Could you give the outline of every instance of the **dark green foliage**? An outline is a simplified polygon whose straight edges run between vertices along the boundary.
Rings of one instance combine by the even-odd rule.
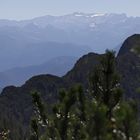
[[[116,118],[118,130],[122,131],[126,137],[126,140],[129,140],[130,138],[130,137],[136,140],[137,140],[137,136],[139,135],[139,122],[137,118],[137,106],[135,102],[134,101],[130,101],[126,102],[125,101],[121,103],[119,108],[116,112]]]
[[[76,86],[67,91],[65,90],[60,91],[59,95],[58,102],[53,105],[53,107],[47,111],[46,110],[39,96],[36,92],[32,94],[33,100],[36,110],[35,114],[38,121],[34,120],[31,124],[34,133],[37,138],[39,133],[40,135],[39,139],[42,140],[52,139],[55,140],[138,140],[139,134],[139,122],[137,118],[137,106],[134,101],[124,101],[122,97],[122,91],[120,87],[119,81],[119,77],[117,74],[115,67],[115,56],[114,52],[107,51],[100,63],[99,67],[96,68],[93,74],[90,79],[90,84],[89,89],[85,90],[79,85]]]
[[[101,62],[100,67],[96,68],[93,74],[93,75],[90,80],[91,84],[92,93],[94,98],[96,98],[99,102],[103,102],[106,106],[107,105],[110,110],[111,111],[115,105],[119,102],[122,96],[122,93],[120,87],[119,81],[119,77],[116,72],[115,67],[115,57],[114,52],[107,51],[105,55],[102,59]]]
[[[0,139],[5,140],[9,140],[9,130],[4,130],[6,131],[2,131],[0,134]]]
[[[35,104],[35,111],[37,116],[38,114],[38,122],[39,120],[41,124],[42,123],[46,125],[47,124],[46,115],[45,109],[43,104],[38,93],[37,92],[33,92],[32,94],[33,100],[34,106]]]
[[[31,133],[30,140],[38,140],[39,139],[38,134],[38,126],[36,118],[35,120],[34,118],[31,122]]]
[[[7,140],[18,140],[22,138],[24,139],[25,138],[24,135],[25,134],[24,129],[24,125],[23,127],[19,121],[18,123],[12,115],[10,117],[9,113],[2,112],[6,114],[5,116],[1,117],[0,118],[0,124],[1,130],[0,128],[0,133],[4,133],[5,134],[6,132],[6,136]],[[1,140],[2,134],[0,134],[0,140]]]

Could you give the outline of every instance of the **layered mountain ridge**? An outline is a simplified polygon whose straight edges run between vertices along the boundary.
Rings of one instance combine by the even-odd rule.
[[[41,74],[58,74],[53,72],[54,70],[49,71],[45,68],[46,72],[41,70],[38,71],[38,66],[51,60],[59,57],[66,56],[66,57],[70,56],[78,58],[88,53],[89,52],[93,52],[101,54],[105,52],[106,49],[114,49],[118,52],[122,43],[123,43],[124,39],[133,34],[140,33],[140,17],[129,17],[124,14],[109,14],[87,13],[77,13],[79,12],[61,16],[49,16],[38,17],[33,19],[20,21],[8,20],[0,20],[0,73],[0,79],[2,79],[0,82],[0,88],[10,85],[18,86],[24,83],[26,79],[27,79],[34,75]],[[24,69],[20,70],[27,74],[22,78],[23,73],[20,74],[21,80],[17,78],[19,75],[19,67]],[[65,67],[61,67],[63,71],[67,71],[70,69],[65,69]],[[16,80],[12,82],[11,77],[12,79],[11,73],[15,76],[12,78]],[[73,59],[71,59],[68,65],[70,66]],[[30,67],[30,65],[34,65],[36,67]],[[53,60],[51,65],[53,66]],[[4,84],[2,81],[5,81]]]
[[[88,78],[90,74],[93,70],[95,66],[99,63],[99,59],[103,56],[95,53],[89,53],[78,60],[73,69],[68,72],[65,76],[61,77],[50,75],[41,75],[33,77],[26,82],[23,86],[19,87],[12,86],[4,88],[1,95],[0,96],[0,109],[2,113],[0,116],[0,121],[5,116],[10,119],[11,116],[16,119],[17,122],[22,120],[22,126],[26,128],[27,129],[29,122],[33,112],[32,100],[30,95],[31,91],[36,90],[40,93],[42,98],[48,103],[54,102],[57,98],[58,93],[61,88],[68,88],[72,86],[73,84],[80,83],[86,88],[88,84]],[[121,76],[121,86],[123,87],[124,91],[125,98],[135,98],[140,101],[140,96],[136,93],[136,89],[140,87],[140,58],[138,54],[131,50],[135,48],[135,46],[139,46],[140,48],[140,34],[136,34],[126,39],[122,46],[116,59],[117,67],[118,70]]]
[[[74,13],[69,15],[59,16],[46,16],[22,21],[0,20],[0,51],[1,49],[0,56],[0,71],[2,71],[11,68],[22,66],[27,66],[33,64],[37,65],[42,63],[51,59],[48,55],[47,51],[52,47],[56,51],[55,55],[50,52],[53,58],[58,56],[57,51],[60,45],[65,46],[74,52],[73,47],[79,46],[79,50],[89,50],[98,53],[103,53],[107,48],[112,49],[116,47],[120,44],[122,44],[123,40],[129,36],[136,33],[140,33],[139,24],[140,26],[140,17],[129,17],[124,14],[102,14],[92,13],[88,14],[84,13]],[[64,54],[62,52],[59,56],[63,56],[67,52],[65,49]],[[38,55],[35,58],[34,53],[38,51]],[[33,56],[32,61],[30,60],[30,56]],[[87,51],[81,54],[83,55],[87,53]],[[40,47],[40,51],[36,50]],[[79,54],[75,56],[79,58]],[[25,60],[26,57],[30,61]],[[40,57],[44,55],[44,58]],[[5,60],[5,63],[2,61]]]
[[[46,73],[55,75],[60,76],[62,76],[66,74],[73,66],[78,58],[77,57],[69,56],[62,56],[58,57],[51,59],[48,61],[42,64],[38,65],[29,66],[25,67],[19,67],[7,70],[8,71],[0,72],[0,87],[3,88],[6,86],[12,85],[19,86],[23,84],[24,84],[25,81],[29,79],[29,77],[31,77],[35,75],[44,74]]]

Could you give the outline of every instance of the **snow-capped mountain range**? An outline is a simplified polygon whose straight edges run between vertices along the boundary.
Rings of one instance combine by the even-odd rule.
[[[20,35],[17,37],[24,41],[27,40],[32,40],[37,42],[40,41],[53,41],[61,43],[71,43],[75,44],[88,46],[92,48],[94,52],[103,52],[107,48],[112,48],[117,46],[126,38],[131,35],[136,33],[140,33],[140,17],[128,17],[127,15],[123,14],[102,14],[92,13],[88,14],[84,13],[80,13],[76,12],[71,14],[60,16],[51,16],[49,15],[32,19],[30,20],[17,21],[11,20],[0,20],[0,26],[2,29],[0,28],[0,34],[3,30],[5,32],[9,32],[10,37],[13,38],[17,38],[16,34]],[[14,36],[13,34],[14,31]]]
[[[87,26],[85,27],[90,27],[91,24],[99,24],[103,23],[108,22],[108,23],[125,22],[125,20],[127,20],[128,16],[127,18],[126,14],[108,14],[90,13],[91,14],[76,12],[71,14],[60,16],[54,16],[48,15],[28,20],[23,20],[19,21],[13,20],[9,20],[1,19],[0,22],[0,26],[6,26],[4,25],[11,26],[16,26],[23,27],[29,24],[34,24],[36,26],[41,27],[45,27],[49,25],[51,25],[57,28],[66,29],[68,24],[72,27],[74,25],[78,25],[78,28],[82,27],[81,24]],[[109,20],[113,18],[114,18],[114,21],[111,21]],[[65,26],[60,26],[60,25],[64,25]],[[80,22],[80,26],[79,24]]]
[[[85,13],[80,13],[76,12],[71,14],[60,16],[53,16],[49,15],[28,20],[17,21],[13,20],[9,20],[1,19],[0,22],[0,72],[13,68],[18,67],[26,67],[30,65],[39,65],[44,63],[55,58],[63,56],[70,56],[73,58],[78,58],[83,55],[87,53],[92,51],[98,53],[103,53],[107,49],[114,49],[118,52],[119,47],[125,39],[129,36],[133,34],[140,33],[140,17],[129,17],[124,14],[107,14],[89,13],[91,14]]]

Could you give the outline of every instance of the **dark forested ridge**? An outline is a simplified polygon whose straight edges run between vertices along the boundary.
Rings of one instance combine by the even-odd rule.
[[[118,69],[120,72],[121,77],[122,81],[121,83],[123,88],[125,89],[126,93],[126,97],[135,98],[139,97],[140,99],[140,95],[139,94],[135,94],[140,86],[140,59],[139,55],[136,50],[139,48],[140,48],[140,35],[138,34],[134,34],[136,35],[131,36],[128,38],[126,40],[123,44],[121,48],[117,57],[117,61]]]
[[[19,138],[18,134],[17,133],[23,135],[21,139],[25,139],[24,136],[28,135],[26,131],[29,125],[30,119],[32,115],[33,111],[32,100],[31,95],[31,91],[36,90],[40,93],[42,98],[49,103],[54,102],[57,98],[58,91],[62,88],[68,88],[72,86],[72,84],[79,83],[80,83],[86,88],[88,84],[89,79],[88,78],[97,64],[98,64],[100,59],[103,55],[101,55],[93,53],[89,53],[78,60],[73,69],[66,74],[65,76],[61,77],[59,77],[51,75],[41,75],[33,77],[26,82],[23,86],[19,87],[10,86],[5,88],[0,96],[0,121],[1,127],[0,129],[5,128],[10,129],[12,130],[11,134],[15,135],[16,134],[16,138],[15,136],[14,140],[18,140]],[[134,98],[139,96],[140,95],[136,94],[136,89],[140,86],[139,82],[140,74],[140,59],[137,53],[134,51],[136,47],[140,46],[140,35],[134,35],[130,37],[123,43],[123,44],[116,59],[117,68],[120,73],[121,77],[121,85],[123,88],[125,92],[125,97]],[[7,120],[10,120],[10,123],[7,122]]]

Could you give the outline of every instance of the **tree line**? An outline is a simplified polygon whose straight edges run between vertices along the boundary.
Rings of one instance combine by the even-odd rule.
[[[89,79],[89,85],[88,89],[84,89],[81,85],[76,85],[68,90],[61,90],[59,94],[58,101],[51,106],[47,106],[43,101],[40,96],[38,92],[33,92],[32,97],[34,105],[34,112],[35,114],[31,122],[30,140],[140,140],[140,131],[138,115],[138,109],[137,102],[131,99],[125,100],[123,97],[123,91],[120,86],[120,78],[116,69],[115,57],[115,53],[112,51],[106,51],[106,54],[102,58],[99,65],[95,68]]]

